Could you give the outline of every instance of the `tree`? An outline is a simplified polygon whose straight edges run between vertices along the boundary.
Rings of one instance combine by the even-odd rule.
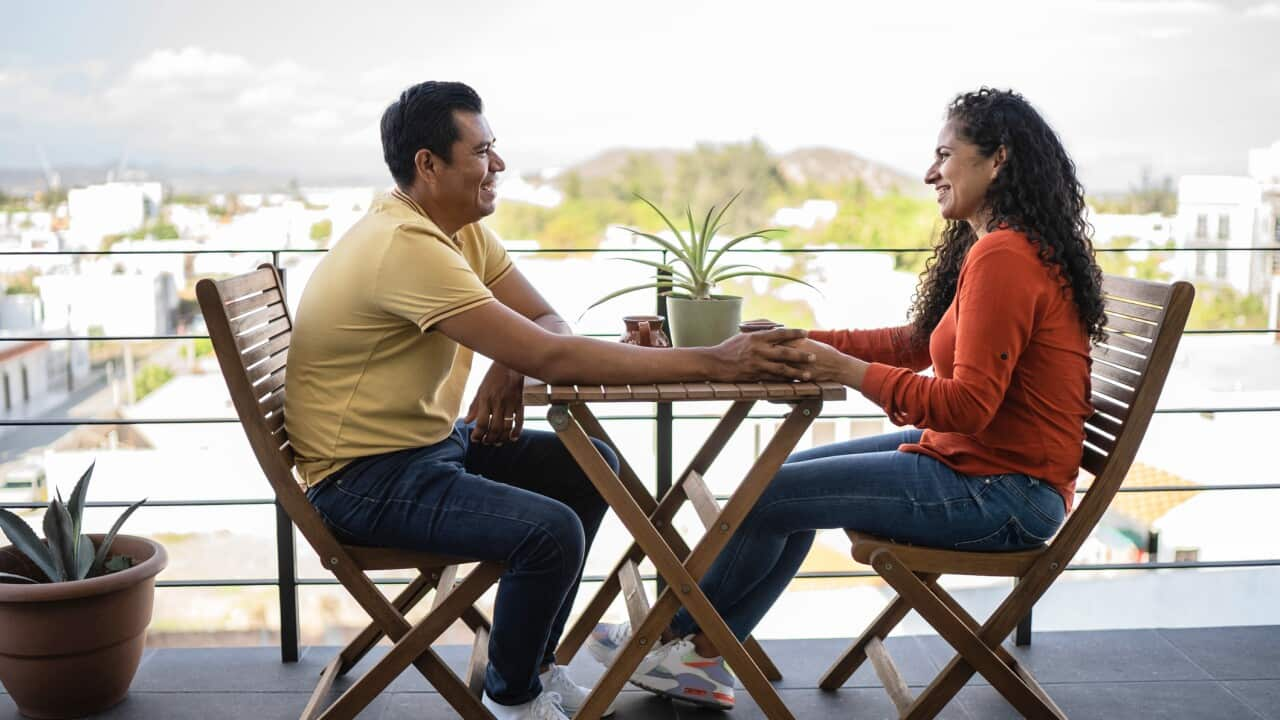
[[[1172,177],[1166,175],[1159,179],[1153,178],[1150,167],[1144,167],[1138,185],[1130,185],[1128,192],[1117,196],[1092,199],[1090,204],[1100,213],[1131,214],[1143,214],[1158,213],[1162,215],[1174,215],[1177,209],[1177,196]]]
[[[323,219],[312,224],[310,230],[310,238],[319,246],[323,247],[332,235],[332,223],[331,219]]]

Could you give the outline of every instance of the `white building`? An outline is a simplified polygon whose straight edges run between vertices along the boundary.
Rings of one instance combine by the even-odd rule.
[[[157,182],[112,182],[70,190],[68,197],[70,220],[70,238],[73,245],[89,249],[98,249],[104,236],[133,231],[142,225],[148,218],[156,216],[160,209],[163,197],[162,185]]]
[[[28,416],[34,414],[79,385],[90,372],[87,342],[39,340],[5,340],[6,337],[30,337],[42,335],[43,307],[39,298],[30,294],[0,295],[0,416]]]
[[[1157,213],[1140,214],[1096,213],[1090,209],[1088,219],[1094,230],[1093,240],[1095,247],[1107,247],[1114,244],[1119,238],[1130,238],[1134,239],[1133,248],[1158,248],[1176,242],[1177,238],[1175,218]]]
[[[34,279],[44,307],[44,328],[50,330],[65,330],[73,334],[88,335],[91,330],[108,335],[139,335],[170,334],[174,331],[178,297],[173,276],[168,273],[140,274],[111,274],[95,273],[46,275]]]
[[[1182,176],[1178,184],[1177,245],[1185,247],[1228,248],[1277,248],[1275,239],[1276,211],[1270,203],[1264,202],[1263,185],[1256,178],[1232,176]],[[1197,281],[1228,285],[1245,294],[1260,294],[1265,298],[1269,298],[1274,265],[1273,253],[1233,251],[1209,249],[1203,252],[1178,254],[1179,276]]]

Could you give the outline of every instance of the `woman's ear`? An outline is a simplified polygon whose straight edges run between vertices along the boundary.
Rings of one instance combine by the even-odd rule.
[[[1007,152],[1004,145],[999,145],[992,156],[992,160],[993,164],[992,168],[991,177],[994,180],[1002,166],[1004,165],[1007,160]]]

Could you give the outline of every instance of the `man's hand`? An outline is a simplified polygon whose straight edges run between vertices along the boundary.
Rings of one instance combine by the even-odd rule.
[[[854,389],[860,389],[867,365],[864,361],[843,353],[835,348],[820,342],[805,338],[785,343],[791,348],[808,354],[814,359],[807,367],[812,380],[822,382],[838,382]]]
[[[518,439],[523,425],[524,413],[522,396],[525,377],[494,361],[475,394],[464,422],[476,422],[471,434],[471,440],[486,445],[498,445]]]
[[[813,380],[809,368],[816,358],[811,352],[787,346],[792,342],[807,342],[805,329],[778,329],[737,335],[710,349],[716,360],[713,380],[729,382],[764,380]]]

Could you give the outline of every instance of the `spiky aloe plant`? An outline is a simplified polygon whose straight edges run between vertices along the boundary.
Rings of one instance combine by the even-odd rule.
[[[79,580],[125,569],[133,564],[133,559],[122,555],[110,556],[110,550],[118,531],[131,514],[146,501],[145,499],[133,504],[120,516],[95,550],[91,539],[82,533],[82,520],[88,486],[94,467],[92,463],[75,486],[68,503],[64,503],[59,491],[50,503],[43,522],[46,541],[42,542],[28,524],[11,511],[0,509],[0,528],[15,547],[22,553],[52,582]],[[0,580],[39,583],[41,579],[0,572]]]
[[[697,299],[711,299],[714,286],[723,281],[740,277],[770,277],[799,283],[815,289],[811,284],[792,276],[765,271],[757,266],[748,264],[717,265],[725,254],[737,245],[751,238],[769,239],[771,233],[784,232],[778,228],[769,228],[752,231],[732,238],[718,248],[712,249],[712,242],[723,227],[724,216],[740,195],[741,190],[719,209],[712,204],[699,227],[690,208],[686,207],[688,230],[687,235],[676,226],[661,209],[638,193],[637,198],[653,209],[675,236],[674,242],[653,234],[626,227],[622,229],[651,241],[676,258],[666,263],[652,260],[629,258],[623,260],[649,266],[658,271],[653,282],[620,289],[601,298],[590,305],[588,309],[630,292],[657,288],[667,295]]]

